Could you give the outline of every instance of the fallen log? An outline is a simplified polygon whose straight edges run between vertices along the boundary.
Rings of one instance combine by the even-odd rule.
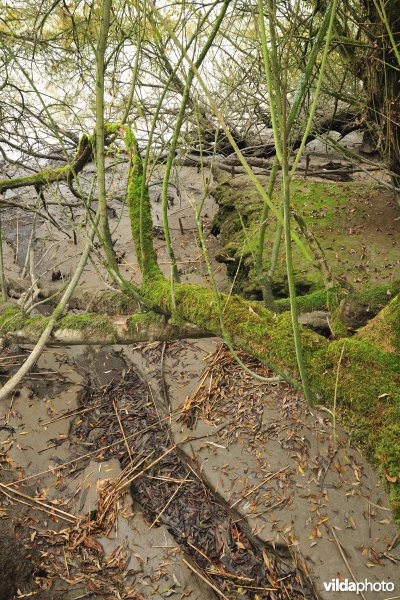
[[[305,366],[314,399],[337,411],[337,417],[370,459],[379,467],[389,490],[393,510],[400,526],[400,343],[400,295],[394,297],[384,310],[376,316],[357,338],[344,338],[331,341],[305,327],[300,328],[301,343]],[[219,294],[210,289],[197,285],[175,283],[171,290],[171,282],[166,280],[160,270],[153,242],[151,208],[149,196],[140,192],[143,172],[136,142],[131,131],[124,133],[131,157],[130,173],[127,197],[130,213],[132,236],[137,249],[139,266],[143,275],[142,294],[162,313],[192,324],[224,339],[258,359],[291,384],[299,388],[300,382],[290,313],[276,314],[254,302],[247,301],[238,296]],[[371,335],[375,324],[382,333],[377,337]],[[386,343],[388,336],[392,341],[389,347]]]
[[[295,387],[301,387],[294,344],[290,313],[276,314],[258,304],[234,295],[228,296],[198,285],[171,283],[162,276],[154,246],[150,200],[147,187],[143,182],[144,172],[136,140],[130,128],[116,125],[113,130],[124,137],[130,159],[127,195],[132,233],[142,278],[141,294],[154,309],[165,317],[148,313],[119,320],[104,315],[98,316],[101,322],[96,329],[90,315],[68,315],[57,320],[55,331],[62,329],[84,332],[84,344],[90,338],[98,343],[105,339],[114,340],[172,339],[173,335],[193,338],[193,333],[220,336],[258,359]],[[304,326],[299,329],[305,365],[314,399],[336,411],[336,416],[371,461],[378,467],[389,490],[394,515],[400,525],[400,300],[400,296],[395,296],[388,305],[355,336],[330,341]],[[17,308],[7,306],[1,311],[0,330],[11,335],[13,331],[24,330],[27,326],[42,329],[44,317],[35,317],[28,324]],[[122,281],[121,286],[127,295],[134,294],[127,282]],[[100,340],[99,331],[104,331],[105,322],[110,329]],[[173,328],[166,330],[166,324]]]
[[[163,315],[148,312],[126,315],[111,316],[107,314],[92,313],[74,314],[68,314],[59,319],[53,331],[48,345],[99,345],[128,344],[142,342],[167,341],[177,339],[210,337],[210,334],[188,323],[176,324]],[[36,343],[49,322],[49,317],[39,315],[31,316],[26,315],[16,304],[10,303],[0,304],[0,338],[6,343],[13,342],[17,343],[32,344]]]

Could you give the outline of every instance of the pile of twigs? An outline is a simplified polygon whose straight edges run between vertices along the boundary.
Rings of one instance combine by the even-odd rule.
[[[130,488],[135,498],[141,505],[151,527],[164,524],[191,559],[187,564],[222,598],[265,599],[278,600],[290,598],[297,600],[313,597],[301,570],[293,561],[281,559],[272,551],[255,546],[254,542],[228,511],[219,503],[171,441],[167,421],[169,417],[163,418],[147,387],[134,371],[127,371],[122,381],[113,381],[108,387],[101,390],[90,390],[83,400],[84,405],[98,406],[93,411],[82,413],[82,420],[76,427],[74,433],[83,439],[89,439],[100,448],[122,438],[125,444],[113,446],[102,454],[103,458],[118,456],[124,468],[114,488],[117,492]],[[106,404],[98,402],[106,397],[110,400]]]

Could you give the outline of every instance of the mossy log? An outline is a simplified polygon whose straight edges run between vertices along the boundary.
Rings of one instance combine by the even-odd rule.
[[[339,368],[338,386],[336,390],[338,419],[371,461],[379,467],[390,488],[392,507],[400,526],[400,354],[395,351],[395,345],[387,347],[388,332],[399,313],[400,297],[397,296],[365,329],[358,337],[330,341],[307,328],[301,328],[301,340],[305,364],[314,398],[317,402],[332,408],[335,395],[336,376]],[[224,309],[224,327],[233,345],[256,357],[291,384],[300,387],[290,313],[274,314],[257,303],[248,301],[236,296],[229,297],[221,295],[220,299]],[[174,290],[174,307],[170,298],[170,283],[161,278],[144,281],[143,292],[166,314],[172,314],[218,336],[222,335],[219,313],[213,292],[209,289],[194,285],[176,284]],[[384,335],[377,337],[369,336],[376,323]],[[391,335],[390,339],[399,339],[399,330]]]
[[[376,317],[357,332],[355,338],[359,340],[368,340],[376,344],[387,352],[400,354],[400,300],[398,295],[392,302],[381,311]]]
[[[110,316],[110,314],[89,313],[79,314],[69,314],[59,319],[58,323],[51,336],[51,344],[58,345],[95,345],[128,344],[140,342],[167,341],[167,340],[206,337],[211,335],[190,324],[175,324],[166,317],[160,314],[149,312],[128,315]],[[7,342],[27,343],[32,344],[36,343],[48,323],[49,318],[42,316],[26,316],[17,305],[10,303],[0,304],[0,337]]]
[[[93,154],[91,138],[85,134],[81,138],[73,161],[69,164],[60,168],[48,169],[29,176],[3,180],[0,180],[0,194],[8,190],[32,186],[39,187],[62,181],[71,182],[73,179],[91,159]]]
[[[380,469],[388,485],[394,513],[400,524],[400,353],[382,344],[383,335],[373,339],[367,329],[358,337],[330,341],[304,326],[300,331],[305,365],[314,397],[320,403],[332,408],[334,397],[337,397],[337,416],[356,442]],[[189,322],[217,336],[225,334],[233,345],[256,357],[291,384],[300,388],[300,383],[290,313],[276,314],[254,302],[247,301],[240,296],[219,294],[219,302],[213,290],[197,285],[175,283],[171,296],[171,283],[163,277],[158,266],[152,235],[151,207],[148,194],[142,195],[132,179],[138,171],[140,156],[135,152],[131,165],[130,187],[128,194],[133,240],[140,253],[140,265],[143,277],[142,293],[155,307],[166,315],[173,315],[175,321]],[[386,327],[393,328],[399,313],[400,296],[396,296],[385,309],[368,325],[373,332],[375,321],[383,332]],[[223,307],[223,332],[221,325],[220,306]]]
[[[336,290],[336,296],[335,300],[339,300],[339,309],[340,317],[343,322],[348,328],[357,329],[364,325],[388,304],[393,297],[400,292],[400,283],[396,282],[391,285],[379,285],[367,286],[358,291],[353,290],[342,287]],[[330,292],[324,289],[320,289],[306,295],[297,297],[297,304],[299,312],[306,313],[321,310],[329,310],[330,306]],[[274,307],[277,312],[284,312],[290,310],[290,305],[289,298],[283,298],[275,301]]]

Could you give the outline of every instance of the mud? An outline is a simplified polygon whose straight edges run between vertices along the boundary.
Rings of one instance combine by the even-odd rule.
[[[164,372],[168,387],[172,418],[171,426],[172,440],[178,444],[187,461],[223,504],[239,514],[237,520],[252,539],[257,538],[261,543],[291,559],[294,564],[305,564],[317,596],[329,600],[333,595],[324,591],[323,583],[335,577],[348,578],[350,568],[356,581],[391,581],[397,590],[400,583],[398,572],[400,549],[396,527],[390,512],[387,495],[373,469],[352,444],[348,435],[337,424],[334,437],[331,416],[317,410],[309,412],[303,398],[282,383],[262,384],[253,380],[238,367],[233,359],[219,356],[216,366],[204,380],[201,376],[205,358],[213,359],[218,348],[217,340],[194,342],[172,342],[165,353]],[[144,353],[124,351],[132,361],[143,366],[148,380],[159,391],[153,395],[161,399],[162,381],[160,363],[161,347]],[[267,377],[268,371],[254,361],[243,356],[249,366]],[[387,595],[374,592],[364,594],[367,600],[386,599]]]
[[[1,507],[6,513],[0,524],[7,547],[18,559],[11,576],[0,585],[5,598],[20,591],[38,598],[165,598],[171,596],[200,600],[215,598],[217,593],[209,583],[228,591],[227,598],[242,597],[237,576],[247,577],[264,588],[280,573],[295,592],[311,598],[320,592],[322,577],[347,576],[347,569],[329,526],[335,532],[355,573],[388,579],[397,576],[399,549],[394,542],[395,532],[385,493],[370,467],[339,428],[340,450],[332,457],[332,425],[325,414],[308,415],[302,400],[285,387],[262,388],[255,384],[243,392],[244,374],[235,369],[230,375],[230,384],[219,388],[220,397],[210,395],[195,413],[183,410],[189,396],[197,389],[207,353],[217,350],[219,339],[151,345],[115,349],[79,347],[47,350],[17,393],[0,410],[0,445],[4,468],[13,481],[20,480],[17,489],[28,496],[26,506],[14,495],[1,497]],[[182,281],[205,283],[208,277],[198,242],[191,201],[202,199],[202,177],[195,168],[183,167],[170,191],[170,214]],[[68,212],[59,217],[64,233],[38,220],[33,245],[40,286],[57,286],[73,271],[83,246],[74,244]],[[105,495],[130,471],[123,431],[126,425],[134,431],[149,420],[153,431],[140,436],[131,449],[135,462],[178,444],[179,451],[144,474],[116,496],[108,511],[103,512]],[[10,208],[5,216],[7,272],[20,279],[32,223],[22,211]],[[135,283],[140,280],[125,206],[116,198],[109,203],[116,216],[112,218],[113,236],[123,272]],[[230,290],[225,267],[212,258],[220,251],[219,241],[209,233],[215,206],[210,196],[206,198],[204,222],[210,256],[221,291]],[[96,258],[86,269],[81,285],[95,290],[107,288],[109,282]],[[0,359],[0,376],[2,380],[17,368],[30,347],[14,348]],[[128,406],[117,407],[127,394],[118,391],[132,380],[131,366],[139,375],[139,391]],[[123,192],[124,174],[109,163],[108,182],[115,198]],[[161,226],[159,172],[151,189],[155,227]],[[159,229],[156,244],[162,269],[169,274],[166,246]],[[256,494],[245,496],[268,476],[288,467],[281,478],[276,476]],[[304,497],[321,491],[321,481],[329,496],[321,495],[321,505]],[[90,398],[99,404],[84,413],[84,402]],[[103,449],[118,436],[118,444],[113,452]],[[321,472],[315,474],[313,460],[319,456]],[[150,479],[161,475],[179,482]],[[309,589],[307,571],[316,590]],[[91,167],[84,173],[89,185]],[[111,403],[114,397],[120,422]],[[60,271],[60,279],[53,281],[53,274]],[[189,413],[193,421],[181,420]],[[44,512],[43,501],[51,507]]]

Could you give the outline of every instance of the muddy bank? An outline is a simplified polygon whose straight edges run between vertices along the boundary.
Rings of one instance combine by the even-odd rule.
[[[85,240],[80,228],[84,220],[84,210],[77,204],[76,199],[65,184],[61,183],[52,191],[65,206],[60,207],[58,203],[49,199],[46,205],[49,215],[45,211],[39,212],[35,220],[34,211],[36,199],[34,190],[17,191],[9,190],[5,193],[2,211],[5,258],[5,269],[8,276],[26,288],[30,286],[30,280],[21,278],[29,247],[33,254],[38,288],[45,288],[47,293],[55,292],[74,272],[82,252]],[[209,254],[215,277],[222,290],[229,289],[224,266],[217,263],[214,258],[220,248],[220,244],[210,232],[211,222],[216,211],[215,201],[205,190],[205,181],[211,177],[210,169],[206,167],[203,173],[192,167],[178,167],[173,175],[168,191],[168,209],[170,229],[174,237],[174,249],[182,282],[199,283],[208,282],[207,269],[201,251],[194,214],[193,203],[200,203],[204,198],[203,222]],[[141,277],[136,258],[125,197],[127,180],[126,161],[109,158],[107,164],[108,209],[113,240],[121,272],[126,278],[136,284],[140,284]],[[154,241],[160,267],[165,276],[170,277],[169,258],[162,226],[161,199],[162,180],[164,167],[160,165],[155,169],[150,186],[152,210]],[[111,282],[100,259],[94,254],[86,267],[80,282],[80,287],[89,288],[94,294],[99,290],[109,289]],[[90,163],[79,176],[83,191],[88,194],[95,167]],[[16,207],[30,207],[30,212]],[[12,202],[14,206],[7,206],[7,201]],[[70,204],[74,207],[70,210],[66,207]],[[18,289],[10,289],[18,295]],[[53,221],[57,222],[57,227],[53,226]]]
[[[222,595],[228,598],[288,598],[312,598],[322,594],[322,581],[348,575],[346,562],[358,579],[396,581],[399,546],[387,499],[374,473],[338,426],[334,442],[331,423],[324,413],[309,415],[302,399],[285,384],[261,385],[242,372],[214,340],[142,345],[118,350],[81,348],[45,353],[37,367],[43,381],[29,381],[3,415],[14,434],[8,431],[2,445],[18,480],[27,478],[17,488],[31,498],[29,511],[14,497],[5,501],[6,507],[14,505],[20,520],[21,539],[32,556],[34,577],[20,586],[25,593],[38,592],[45,598],[115,597],[128,598],[166,598],[172,591],[200,600]],[[50,505],[50,514],[42,512],[35,499]],[[265,368],[252,361],[248,365],[267,375]],[[200,376],[209,352],[207,377]],[[341,556],[340,547],[345,548],[346,561]]]
[[[9,506],[2,504],[0,507],[0,571],[1,575],[0,592],[0,600],[8,600],[16,594],[18,589],[22,589],[32,580],[34,568],[29,553],[17,539],[18,533],[20,526],[19,511],[17,506]],[[0,483],[5,485],[12,481],[14,472],[7,469],[7,458],[2,455],[1,460]]]
[[[9,429],[2,431],[1,445],[9,470],[9,487],[0,489],[1,506],[6,513],[3,532],[9,545],[15,549],[13,555],[21,566],[21,575],[5,571],[0,592],[6,600],[16,597],[18,592],[47,600],[105,597],[140,600],[147,597],[164,598],[173,587],[196,600],[212,599],[209,588],[185,562],[182,550],[164,526],[151,529],[141,507],[133,499],[128,486],[118,487],[124,474],[120,461],[103,450],[113,436],[106,425],[101,431],[102,448],[98,450],[90,435],[81,439],[74,433],[84,421],[81,400],[92,389],[101,394],[103,405],[113,406],[103,387],[123,372],[124,363],[114,352],[84,348],[62,351],[48,351],[40,359],[37,372],[41,374],[40,380],[27,382],[1,416]],[[120,434],[116,448],[125,447]]]
[[[27,593],[54,594],[58,598],[76,598],[89,593],[86,584],[90,582],[90,574],[84,561],[85,548],[82,542],[73,550],[75,536],[63,536],[59,533],[65,524],[58,514],[47,521],[46,513],[37,504],[38,500],[61,506],[75,524],[76,517],[84,523],[80,538],[87,544],[89,527],[94,535],[93,542],[93,561],[102,555],[101,568],[106,571],[108,558],[119,552],[127,556],[122,570],[138,573],[132,594],[153,594],[155,598],[165,596],[172,587],[199,600],[214,597],[214,592],[183,562],[180,548],[164,526],[150,530],[140,507],[133,504],[127,489],[123,494],[126,510],[122,509],[121,499],[117,498],[113,532],[110,539],[102,536],[101,527],[97,532],[89,517],[99,499],[99,490],[106,480],[116,478],[121,471],[119,460],[92,462],[97,455],[94,443],[88,440],[79,441],[68,435],[76,420],[80,397],[87,385],[98,388],[123,372],[123,366],[117,356],[107,351],[84,348],[68,349],[49,349],[43,355],[33,373],[24,379],[24,384],[10,401],[0,408],[1,425],[12,428],[0,430],[0,446],[10,464],[13,480],[28,479],[20,484],[28,496],[36,521],[29,523],[24,539],[30,553],[34,553],[34,546],[54,557],[73,554],[71,565],[66,561],[68,573],[59,573],[58,558],[26,565],[32,577],[25,585],[18,585]],[[69,211],[49,201],[46,209],[58,223],[58,228],[49,227],[48,215],[39,213],[35,220],[33,213],[16,208],[14,204],[30,205],[36,202],[33,189],[22,192],[7,192],[5,199],[14,205],[2,210],[6,275],[18,284],[10,290],[18,299],[22,287],[29,287],[30,281],[21,277],[28,250],[33,254],[39,292],[33,301],[41,300],[40,289],[55,290],[66,281],[74,269],[82,251],[82,241],[79,235],[75,245],[73,229],[78,226],[84,212],[76,207],[72,221]],[[169,193],[169,206],[171,225],[178,237],[177,251],[182,281],[203,282],[207,279],[205,263],[201,255],[191,201],[203,197],[203,179],[196,169],[183,168],[173,178]],[[108,159],[107,183],[114,196],[110,206],[110,218],[121,269],[128,278],[138,282],[139,276],[130,230],[128,211],[119,194],[126,184],[125,166]],[[161,268],[168,274],[169,270],[165,241],[161,228],[161,207],[159,201],[162,173],[156,172],[152,187],[154,230]],[[92,291],[87,303],[88,311],[97,290],[108,289],[109,281],[100,262],[94,257],[82,277],[81,286]],[[9,357],[4,356],[2,377],[3,381],[17,369],[30,349],[10,348]],[[31,509],[20,503],[18,498],[6,498],[3,493],[2,500],[8,508],[14,507],[22,522]],[[67,187],[61,183],[57,191],[65,203],[76,203]],[[89,189],[94,165],[89,164],[82,176],[82,188]],[[103,585],[113,586],[113,577],[94,583],[99,574],[92,572],[92,583],[94,590]],[[205,224],[212,218],[214,202],[207,196]],[[217,277],[223,287],[225,269],[214,262]],[[123,587],[126,598],[129,581],[123,586],[115,580],[115,589]],[[29,527],[39,530],[31,543],[32,531]],[[211,248],[219,243],[210,235]],[[44,577],[32,576],[38,568]],[[119,548],[126,537],[128,548]],[[7,536],[14,545],[15,537]]]
[[[261,384],[242,371],[228,353],[218,347],[218,341],[170,343],[165,353],[164,371],[170,397],[172,438],[175,443],[182,443],[181,452],[222,503],[239,515],[240,524],[251,539],[256,539],[304,568],[309,575],[317,595],[328,600],[330,595],[324,592],[323,582],[335,577],[348,578],[350,568],[356,580],[391,581],[397,590],[400,583],[398,575],[399,543],[396,527],[389,506],[388,497],[373,469],[353,444],[351,439],[338,425],[334,426],[328,414],[317,410],[308,411],[303,398],[284,383]],[[156,398],[161,398],[162,382],[160,367],[161,348],[147,351],[154,355],[149,358],[138,351],[125,352],[130,359],[142,367],[147,379],[159,392]],[[248,366],[267,377],[269,370],[241,354]],[[386,595],[366,594],[367,600],[386,599]],[[202,363],[209,369],[202,375]]]
[[[2,448],[11,470],[11,480],[19,483],[2,489],[2,505],[16,515],[23,553],[16,545],[15,532],[8,529],[8,537],[25,569],[16,580],[10,576],[1,587],[4,598],[16,597],[17,591],[44,599],[93,597],[164,598],[174,592],[199,600],[220,596],[230,598],[285,598],[288,590],[297,599],[314,597],[309,579],[287,552],[276,552],[251,533],[245,522],[202,480],[201,473],[182,450],[184,445],[175,446],[170,433],[171,417],[167,404],[129,365],[129,359],[107,349],[97,350],[83,347],[64,351],[47,351],[40,359],[36,373],[7,408],[2,418],[7,424]],[[135,350],[143,357],[139,369],[159,363],[161,347],[155,344]],[[183,346],[190,355],[194,349],[190,343]],[[189,438],[187,444],[203,438],[196,435]]]

